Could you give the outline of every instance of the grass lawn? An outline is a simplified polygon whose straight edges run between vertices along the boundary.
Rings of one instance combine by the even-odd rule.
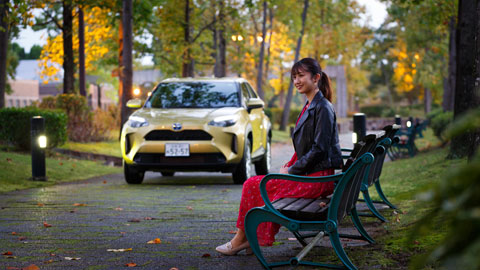
[[[120,144],[118,140],[108,140],[110,141],[94,142],[88,143],[70,142],[70,141],[59,147],[59,148],[77,151],[93,153],[97,154],[101,154],[118,157],[122,157],[120,149]]]
[[[59,155],[52,157],[46,158],[46,171],[47,181],[32,181],[28,179],[32,176],[31,167],[31,155],[14,152],[7,152],[2,150],[0,153],[0,193],[5,192],[22,189],[53,185],[57,183],[78,180],[87,179],[92,177],[121,172],[121,168],[116,167],[106,166],[96,162],[79,160],[67,158]]]
[[[382,187],[389,200],[397,206],[400,210],[386,210],[384,214],[390,222],[380,224],[383,228],[375,238],[376,244],[352,249],[347,251],[357,266],[367,266],[373,264],[381,264],[383,269],[406,269],[409,262],[417,256],[421,256],[437,244],[444,231],[440,225],[435,233],[424,237],[412,237],[412,232],[416,223],[425,213],[429,208],[428,204],[419,199],[420,194],[427,192],[429,188],[461,165],[466,163],[466,159],[450,160],[445,159],[448,153],[448,147],[432,149],[427,152],[421,152],[415,157],[385,163],[382,171],[381,180]],[[369,191],[374,199],[379,199],[373,186]],[[375,219],[361,218],[366,221],[376,221]]]

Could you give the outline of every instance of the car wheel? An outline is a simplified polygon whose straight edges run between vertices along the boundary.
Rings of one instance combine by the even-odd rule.
[[[245,142],[244,152],[243,157],[240,163],[241,164],[238,164],[236,168],[232,174],[233,182],[236,184],[243,184],[246,180],[252,176],[253,169],[253,165],[251,157],[251,143],[249,139],[248,138]]]
[[[161,172],[162,176],[166,177],[170,177],[174,176],[175,172],[169,172],[163,171]]]
[[[129,165],[124,162],[123,164],[124,170],[124,175],[125,179],[128,184],[140,184],[143,182],[144,176],[144,171],[137,170],[139,169],[134,166],[130,165]]]
[[[272,139],[268,138],[265,150],[265,153],[261,160],[255,163],[255,170],[257,175],[264,175],[268,174],[271,168],[271,140]]]

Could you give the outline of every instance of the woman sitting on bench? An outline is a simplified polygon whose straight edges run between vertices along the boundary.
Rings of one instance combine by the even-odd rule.
[[[297,120],[296,126],[292,136],[295,152],[291,160],[280,169],[280,173],[310,176],[325,176],[334,174],[334,169],[341,168],[343,163],[339,142],[335,112],[331,101],[332,93],[329,78],[321,69],[317,61],[311,58],[305,58],[294,64],[291,71],[291,78],[298,91],[306,96],[308,100]],[[259,189],[259,184],[264,176],[255,176],[248,179],[243,186],[237,226],[238,229],[233,239],[225,244],[217,247],[217,251],[225,255],[234,255],[245,249],[250,253],[249,244],[245,236],[244,225],[245,216],[251,208],[264,205]],[[328,196],[334,191],[334,182],[320,183],[301,183],[284,180],[272,180],[266,184],[268,195],[271,201],[281,198],[290,197],[316,198],[322,196]],[[261,246],[271,246],[274,241],[274,236],[279,230],[280,225],[269,222],[260,224],[257,231],[259,241]]]

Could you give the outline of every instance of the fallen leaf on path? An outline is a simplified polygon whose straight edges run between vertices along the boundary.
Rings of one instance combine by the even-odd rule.
[[[24,268],[21,269],[23,270],[40,270],[40,268],[34,264],[30,265]]]
[[[225,200],[223,202],[224,204],[228,204],[230,202]]]
[[[52,227],[52,225],[45,222],[43,222],[44,227],[49,228],[47,227]]]
[[[79,260],[82,258],[76,257],[64,257],[65,260]]]
[[[113,210],[119,211],[123,211],[123,208],[116,208]]]
[[[59,162],[59,165],[62,166],[63,164],[63,162]]]
[[[76,166],[75,162],[74,164],[73,162],[72,167],[75,168]]]
[[[185,207],[189,210],[193,210],[193,207],[189,206]]]
[[[14,235],[18,234],[15,232],[10,233],[13,235]]]
[[[73,206],[87,206],[87,204],[83,203],[74,203]]]
[[[153,239],[155,240],[151,240],[146,243],[148,244],[160,244],[161,242],[162,241],[158,238]]]
[[[125,249],[107,249],[107,252],[121,252],[132,251],[132,248],[129,248]]]
[[[168,270],[180,270],[178,268],[174,267],[173,267]]]
[[[13,162],[12,161],[12,159],[10,158],[6,158],[6,161],[9,163]]]
[[[149,217],[145,217],[144,220],[155,220],[156,218]]]
[[[209,258],[212,256],[208,253],[206,253],[202,255],[202,258]]]
[[[294,238],[288,238],[289,241],[296,241],[298,239]]]
[[[105,180],[104,179],[103,184],[106,184],[108,182]]]
[[[42,203],[38,203],[37,205],[40,207],[46,206]]]
[[[6,252],[1,255],[12,255],[14,254],[10,251]]]
[[[54,262],[54,260],[52,259],[49,260],[44,262],[44,264],[49,264]]]
[[[21,237],[19,237],[18,240],[21,241],[25,240],[28,238],[23,236]]]
[[[141,221],[138,219],[134,218],[127,221],[130,222],[134,222],[138,223]]]
[[[135,263],[128,263],[126,264],[125,265],[125,266],[130,267],[135,267],[138,265]]]
[[[227,233],[231,234],[235,234],[238,232],[235,230],[231,230]]]
[[[21,270],[21,269],[16,267],[12,267],[8,266],[7,268],[6,266],[6,270]]]

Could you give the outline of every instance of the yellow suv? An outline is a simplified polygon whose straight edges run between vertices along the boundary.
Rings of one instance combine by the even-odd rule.
[[[134,112],[123,126],[120,144],[123,158],[124,176],[128,184],[142,184],[145,171],[158,171],[164,176],[173,176],[176,171],[210,171],[231,172],[234,183],[241,184],[253,174],[253,167],[257,174],[267,174],[270,168],[271,156],[271,124],[263,109],[264,104],[247,81],[241,78],[184,78],[180,79],[166,79],[157,85],[143,105],[141,100],[135,99],[127,101],[127,107],[140,109]]]

